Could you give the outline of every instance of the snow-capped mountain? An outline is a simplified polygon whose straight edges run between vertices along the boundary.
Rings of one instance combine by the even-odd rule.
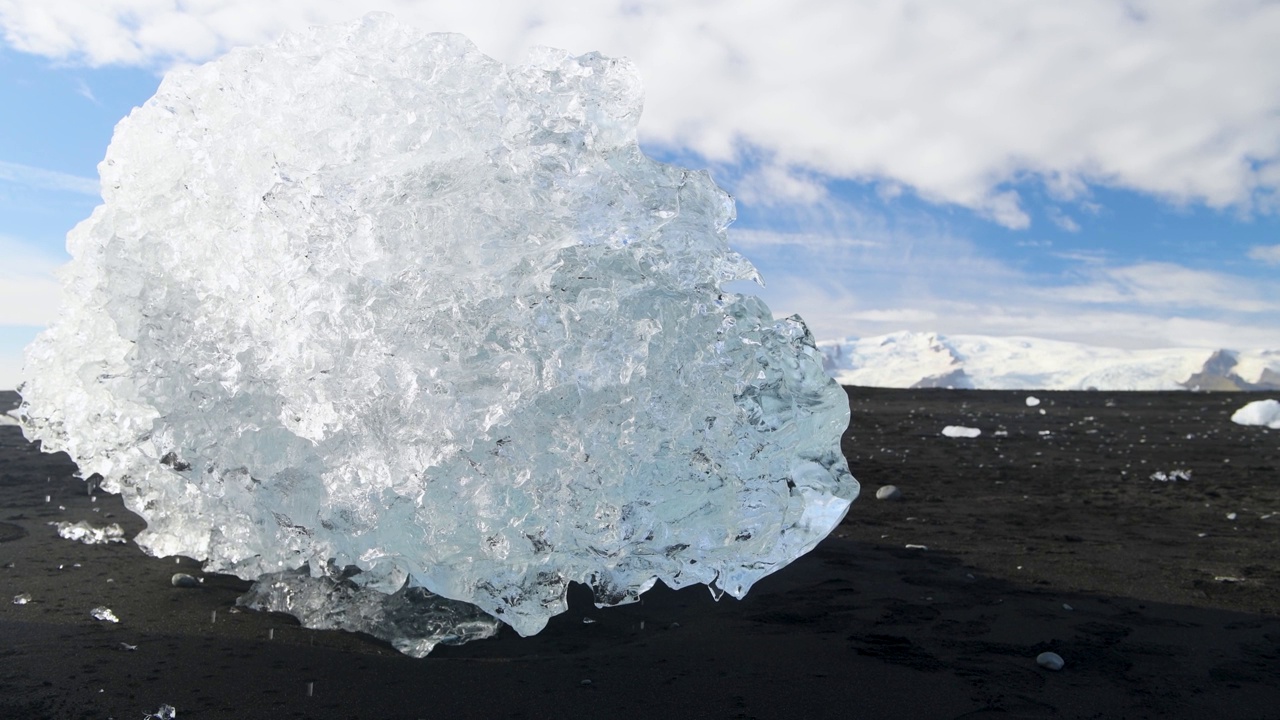
[[[827,372],[841,384],[883,387],[937,387],[1024,390],[1280,390],[1280,350],[1242,350],[1179,348],[1143,350],[1127,350],[1024,337],[998,337],[901,332],[882,336],[819,342]]]

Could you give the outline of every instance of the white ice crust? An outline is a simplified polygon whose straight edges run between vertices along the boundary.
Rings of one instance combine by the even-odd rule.
[[[699,582],[741,598],[755,582],[813,548],[842,518],[858,489],[838,446],[849,419],[846,395],[823,371],[822,358],[800,317],[776,321],[760,299],[723,292],[723,282],[758,277],[752,265],[726,246],[734,203],[707,175],[648,159],[635,142],[643,90],[626,60],[542,50],[523,66],[504,67],[457,34],[423,34],[383,14],[352,23],[311,29],[166,77],[155,96],[120,123],[100,169],[104,203],[69,234],[62,316],[26,350],[23,430],[50,451],[64,450],[148,522],[137,543],[153,555],[202,558],[208,569],[253,578],[307,566],[315,577],[353,565],[365,571],[349,581],[389,594],[412,586],[472,604],[528,635],[564,609],[567,582],[588,583],[602,605],[632,601],[658,580],[677,588]]]
[[[1280,429],[1280,401],[1272,399],[1266,399],[1248,403],[1239,409],[1232,415],[1231,420],[1237,424],[1251,426],[1263,426],[1272,429]]]

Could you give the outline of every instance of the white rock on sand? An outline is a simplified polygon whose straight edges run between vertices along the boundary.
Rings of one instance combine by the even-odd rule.
[[[1063,658],[1057,654],[1052,652],[1044,652],[1037,656],[1036,661],[1038,665],[1048,670],[1055,671],[1061,670],[1065,664]]]
[[[1231,418],[1232,422],[1242,425],[1253,426],[1263,426],[1273,429],[1280,429],[1280,401],[1272,399],[1251,402],[1235,412]]]
[[[878,500],[897,500],[901,499],[902,495],[899,489],[893,485],[885,485],[878,489],[875,496]]]

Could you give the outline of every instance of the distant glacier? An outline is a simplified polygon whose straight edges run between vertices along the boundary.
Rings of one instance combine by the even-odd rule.
[[[1280,350],[1248,350],[1192,348],[1130,350],[1027,337],[1000,337],[912,332],[899,332],[886,335],[819,342],[826,371],[841,384],[893,388],[935,387],[964,389],[1129,391],[1133,390],[1280,390]]]

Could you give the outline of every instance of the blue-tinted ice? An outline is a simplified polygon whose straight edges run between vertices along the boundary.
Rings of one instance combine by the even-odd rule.
[[[659,580],[675,588],[700,583],[741,598],[753,583],[811,549],[840,521],[858,490],[838,446],[849,417],[846,395],[823,371],[821,356],[800,317],[775,320],[760,299],[724,292],[728,281],[757,277],[753,266],[726,245],[734,203],[705,173],[654,162],[636,144],[643,90],[628,61],[544,50],[522,66],[504,67],[458,35],[421,33],[380,14],[355,23],[311,29],[166,77],[155,97],[120,123],[100,169],[105,203],[69,235],[63,313],[26,351],[24,429],[48,451],[64,450],[149,523],[137,542],[151,554],[199,557],[209,569],[277,583],[305,565],[316,578],[349,565],[364,571],[346,581],[383,594],[414,587],[473,605],[527,636],[564,609],[568,582],[588,583],[604,606],[632,601]],[[355,601],[327,612],[358,612]]]

